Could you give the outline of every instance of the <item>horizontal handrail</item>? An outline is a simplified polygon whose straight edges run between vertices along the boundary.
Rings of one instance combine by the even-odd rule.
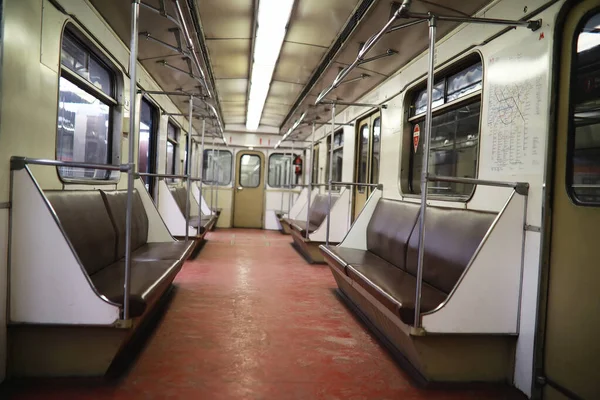
[[[131,167],[127,164],[114,165],[90,163],[71,161],[64,161],[48,159],[30,158],[18,156],[13,156],[11,159],[11,170],[21,169],[26,165],[37,165],[48,166],[67,167],[82,168],[102,170],[113,171],[128,172]]]
[[[188,179],[191,181],[199,181],[203,180],[201,178],[197,178],[189,177],[186,175],[167,174],[149,173],[135,173],[140,177],[144,177],[163,178],[184,179],[186,180]]]
[[[519,194],[524,195],[528,195],[529,186],[529,182],[515,182],[501,181],[487,180],[472,178],[468,178],[454,177],[444,176],[428,175],[427,178],[428,181],[437,182],[460,183],[478,185],[486,186],[499,187],[513,188]]]
[[[345,182],[331,182],[332,185],[340,185],[349,186],[366,187],[370,187],[381,188],[384,186],[381,184],[371,184],[365,183]]]

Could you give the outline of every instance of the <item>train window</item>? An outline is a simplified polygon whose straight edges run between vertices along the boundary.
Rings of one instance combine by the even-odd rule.
[[[430,146],[429,173],[441,176],[476,178],[477,170],[482,80],[482,65],[480,61],[454,73],[440,77],[434,86],[432,129]],[[408,168],[403,168],[402,187],[405,193],[420,194],[420,178],[422,167],[423,144],[420,138],[424,128],[427,99],[426,89],[422,89],[413,96],[410,108],[409,127],[405,153],[408,157]],[[429,194],[465,199],[469,197],[474,189],[473,185],[435,182],[429,185]]]
[[[358,162],[358,170],[357,183],[367,183],[367,170],[368,166],[369,146],[370,132],[368,123],[362,124],[359,129],[359,138],[358,145],[359,149],[358,154],[359,159]]]
[[[146,173],[156,173],[156,155],[158,115],[157,109],[146,98],[142,98],[140,116],[139,151],[138,168],[139,172]],[[150,193],[153,193],[152,186],[154,180],[149,177],[144,177],[146,187]]]
[[[569,169],[567,180],[570,189],[570,193],[574,200],[582,204],[600,204],[600,83],[600,64],[597,59],[600,52],[600,34],[598,28],[600,24],[600,14],[596,14],[587,20],[577,36],[577,47],[573,56],[572,70],[574,75],[571,88],[571,130],[569,144]]]
[[[203,161],[203,181],[210,184],[216,183],[214,184],[221,186],[226,186],[231,183],[232,173],[232,163],[233,159],[231,151],[225,150],[204,150]]]
[[[372,155],[371,180],[371,184],[375,184],[379,183],[379,164],[381,148],[381,117],[377,117],[373,123],[373,132]]]
[[[109,164],[113,162],[113,139],[112,122],[114,107],[118,104],[115,98],[116,90],[115,67],[108,64],[91,45],[81,40],[71,28],[67,28],[64,33],[61,48],[61,72],[59,82],[59,92],[56,158],[62,161],[72,161],[102,164]],[[58,173],[62,180],[107,180],[113,176],[109,171],[67,167],[58,167]]]
[[[261,173],[261,160],[259,156],[250,154],[245,154],[241,157],[239,169],[240,168],[239,174],[240,186],[248,188],[255,188],[260,185]]]
[[[335,133],[334,138],[333,158],[332,171],[332,181],[337,182],[341,182],[342,180],[343,153],[344,137],[343,130]],[[329,162],[331,145],[331,141],[330,136],[327,142],[327,147],[328,149],[327,154],[326,183],[329,179]]]
[[[315,145],[313,150],[312,159],[312,178],[311,182],[315,184],[319,184],[319,146]]]
[[[167,125],[167,158],[165,174],[176,174],[177,151],[178,147],[179,128],[176,125],[169,121]]]
[[[268,184],[271,187],[287,187],[297,184],[298,177],[300,176],[295,174],[295,170],[292,170],[293,166],[293,161],[297,155],[274,153],[269,157]]]

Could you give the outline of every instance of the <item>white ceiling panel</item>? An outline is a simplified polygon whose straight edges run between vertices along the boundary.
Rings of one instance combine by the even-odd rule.
[[[291,42],[285,42],[283,46],[277,66],[274,75],[274,79],[289,82],[294,82],[300,84],[305,84],[311,76],[316,66],[326,53],[327,49],[325,48]]]
[[[298,0],[292,19],[286,39],[288,41],[300,43],[317,45],[325,48],[329,48],[349,18],[359,2],[356,0]]]
[[[215,77],[217,79],[248,78],[249,58],[251,40],[247,39],[225,39],[223,40],[207,40],[206,44],[209,50],[210,58]]]
[[[239,39],[250,39],[252,36],[253,12],[254,0],[213,0],[209,1],[196,1],[206,39],[222,38]]]

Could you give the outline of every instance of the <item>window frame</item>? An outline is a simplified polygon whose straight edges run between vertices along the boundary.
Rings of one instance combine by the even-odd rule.
[[[233,180],[233,154],[230,150],[224,149],[214,149],[215,153],[228,153],[230,158],[229,168],[230,170],[229,179],[230,180],[226,183],[221,184],[218,180],[216,186],[225,187],[231,185]],[[204,161],[207,160],[207,154],[213,151],[213,149],[205,149],[202,158],[202,182],[211,183],[209,184],[214,185],[214,182],[205,178],[205,174],[207,173],[207,169],[204,168]]]
[[[575,103],[577,84],[577,49],[578,39],[588,21],[596,15],[600,14],[600,7],[596,7],[584,13],[577,25],[572,39],[570,56],[571,60],[569,67],[570,76],[569,77],[569,91],[568,96],[569,100],[568,113],[567,151],[564,181],[567,195],[574,205],[581,207],[600,207],[600,202],[584,201],[580,198],[583,194],[577,194],[574,186],[574,158],[576,138],[575,107]]]
[[[444,103],[432,109],[432,118],[473,103],[480,102],[477,145],[474,179],[478,179],[481,152],[482,120],[484,101],[485,61],[480,51],[474,50],[434,74],[434,86],[444,79]],[[427,79],[421,79],[407,90],[404,99],[404,113],[403,134],[401,142],[401,158],[398,185],[401,196],[408,198],[421,198],[421,193],[411,193],[411,173],[414,154],[412,134],[415,121],[425,120],[427,111],[417,114],[413,114],[414,105],[418,96],[427,85]],[[448,78],[477,64],[481,63],[482,72],[481,87],[482,88],[450,101],[446,101],[447,96]],[[427,198],[432,200],[454,202],[467,203],[471,201],[477,189],[477,185],[473,185],[471,192],[467,195],[454,194],[450,195],[445,195],[438,193],[433,194],[428,193]]]
[[[138,172],[157,173],[158,167],[158,163],[160,127],[160,107],[150,97],[143,95],[140,104],[140,115],[137,142],[138,140],[138,149],[137,168]],[[149,145],[148,154],[148,171],[140,171],[140,154],[141,138],[142,106],[144,102],[151,108],[152,125],[149,134],[148,147]],[[150,177],[144,177],[144,182],[149,185],[149,193],[153,194],[156,184],[155,180]]]
[[[81,90],[92,96],[109,108],[107,134],[107,161],[105,165],[119,165],[121,158],[121,150],[122,104],[123,80],[122,71],[117,67],[117,63],[97,45],[95,40],[87,36],[81,28],[74,23],[70,21],[63,26],[60,40],[59,53],[59,71],[57,75],[57,101],[55,147],[55,159],[59,161],[59,128],[58,119],[60,115],[60,83],[63,78]],[[62,64],[63,45],[66,35],[88,54],[91,58],[109,73],[111,80],[111,86],[112,97],[75,72]],[[62,176],[61,167],[56,167],[56,173],[59,180],[66,184],[74,184],[113,185],[120,181],[120,173],[116,171],[104,171],[104,178],[75,177]],[[75,168],[84,171],[102,171],[86,168]]]
[[[167,141],[165,151],[166,158],[165,161],[165,174],[170,175],[177,175],[177,162],[178,158],[177,156],[179,148],[179,140],[181,133],[181,128],[173,119],[169,119],[167,123],[167,133],[166,137]],[[173,173],[169,172],[168,159],[168,146],[169,142],[173,147],[173,152],[172,169]],[[175,139],[170,138],[168,134],[169,130],[169,126],[173,126],[175,133]]]
[[[343,157],[343,152],[345,141],[344,132],[343,128],[338,128],[334,133],[333,139],[334,143],[333,152],[334,157],[336,153],[341,152]],[[329,174],[330,158],[332,154],[331,149],[331,133],[326,138],[326,147],[327,151],[326,156],[325,180],[325,184],[329,182]],[[342,181],[342,172],[340,169],[339,174],[339,180],[333,179],[331,181]],[[336,137],[341,137],[341,144],[336,144]],[[332,190],[335,191],[339,191],[341,187],[333,187]]]
[[[271,177],[270,173],[271,169],[271,157],[276,156],[291,157],[291,161],[292,171],[294,171],[294,166],[293,162],[296,156],[304,157],[301,153],[297,154],[295,153],[291,153],[275,152],[270,154],[268,158],[267,171],[267,183],[268,187],[273,188],[278,188],[293,189],[297,188],[300,184],[294,181],[290,188],[284,187],[284,185],[272,185],[270,181],[271,181]],[[291,176],[296,177],[295,171]],[[302,157],[302,159],[304,165],[304,160]]]
[[[252,189],[256,189],[260,187],[261,186],[262,174],[263,173],[262,168],[262,158],[258,154],[254,154],[246,153],[241,155],[238,167],[237,174],[239,177],[239,186],[243,188]],[[242,183],[241,176],[242,178],[241,169],[243,165],[242,160],[242,158],[246,156],[259,158],[259,169],[258,173],[259,179],[258,184],[255,186],[244,186]]]

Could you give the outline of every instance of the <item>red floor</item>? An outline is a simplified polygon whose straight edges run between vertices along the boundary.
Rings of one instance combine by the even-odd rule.
[[[283,399],[462,399],[523,399],[516,391],[509,389],[456,391],[422,390],[415,388],[386,352],[333,293],[335,282],[326,266],[309,265],[290,247],[291,238],[276,232],[252,230],[218,230],[208,236],[209,242],[194,261],[187,262],[176,280],[177,291],[162,322],[129,372],[118,384],[88,387],[51,385],[28,388],[19,386],[11,390],[13,399]]]

